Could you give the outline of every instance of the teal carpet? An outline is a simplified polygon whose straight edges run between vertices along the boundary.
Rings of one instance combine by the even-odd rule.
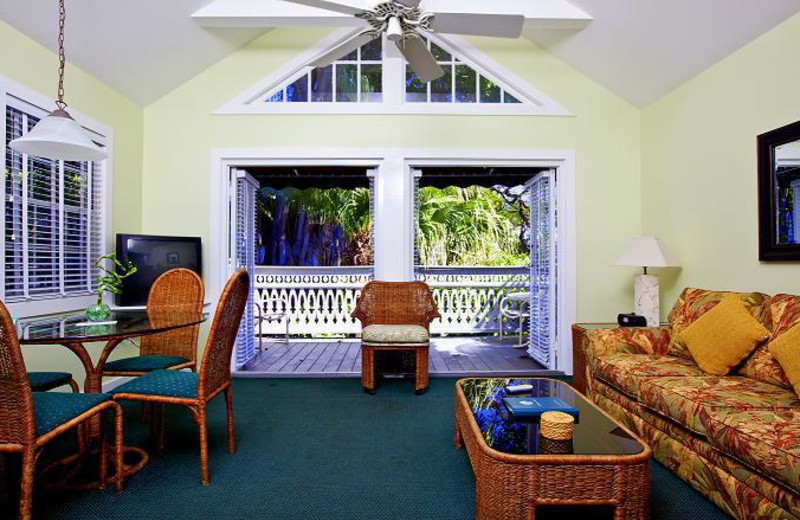
[[[375,397],[362,393],[357,379],[304,380],[235,380],[234,395],[238,449],[233,457],[226,452],[224,401],[218,398],[211,406],[209,421],[211,487],[200,486],[196,430],[186,411],[175,408],[168,413],[167,451],[153,458],[143,471],[126,482],[126,491],[119,496],[110,489],[71,495],[49,493],[36,488],[36,518],[56,519],[312,519],[468,519],[474,517],[474,481],[466,452],[453,450],[453,379],[433,379],[429,393],[416,398],[408,381],[386,380]],[[652,519],[724,519],[722,513],[658,464],[653,465]],[[138,419],[135,408],[129,407],[126,416],[126,439],[129,444],[146,445],[145,429]],[[546,518],[576,518],[574,514],[552,511]]]

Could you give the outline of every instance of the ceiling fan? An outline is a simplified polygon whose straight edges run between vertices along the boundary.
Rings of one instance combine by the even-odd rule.
[[[324,67],[386,33],[388,40],[393,41],[421,82],[430,82],[443,76],[444,72],[423,40],[425,33],[443,33],[516,38],[521,35],[525,19],[522,14],[485,12],[490,5],[495,11],[497,0],[425,0],[424,6],[421,0],[384,0],[367,9],[356,0],[286,0],[294,3],[350,15],[363,20],[367,26],[365,31],[343,43],[311,63],[315,67]]]

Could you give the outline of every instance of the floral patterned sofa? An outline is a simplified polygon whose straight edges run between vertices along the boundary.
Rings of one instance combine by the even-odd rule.
[[[733,293],[689,288],[684,290],[669,315],[669,325],[652,328],[632,328],[594,329],[587,334],[582,345],[587,361],[587,394],[601,407],[640,435],[651,445],[656,459],[732,516],[743,519],[800,519],[800,400],[765,344],[760,346],[740,365],[725,377],[708,375],[698,368],[686,348],[673,340],[677,334],[730,294],[737,294],[753,316],[764,324],[774,338],[800,321],[800,296],[780,295],[772,297],[759,293]]]

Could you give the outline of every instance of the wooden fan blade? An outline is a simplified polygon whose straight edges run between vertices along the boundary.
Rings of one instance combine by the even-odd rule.
[[[431,28],[434,32],[510,38],[520,38],[525,21],[525,17],[520,14],[459,13],[455,12],[435,12],[431,22]]]
[[[380,36],[370,32],[368,33],[363,33],[339,45],[330,51],[311,62],[310,65],[314,67],[324,67],[347,55]]]
[[[346,14],[353,15],[367,11],[362,0],[339,0],[335,1],[329,0],[284,0],[286,1],[307,6]]]
[[[403,55],[414,72],[423,82],[430,82],[443,76],[445,71],[441,68],[423,40],[416,38],[412,38],[395,44]]]

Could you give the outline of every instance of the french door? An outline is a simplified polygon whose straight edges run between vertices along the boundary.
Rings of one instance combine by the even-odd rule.
[[[530,215],[531,219],[530,234],[531,251],[530,258],[531,263],[530,276],[530,337],[528,352],[532,358],[551,370],[557,366],[556,352],[558,324],[557,301],[558,274],[557,227],[556,194],[555,184],[556,180],[555,170],[538,173],[528,184],[530,200]]]
[[[246,269],[250,276],[250,291],[247,304],[240,325],[236,340],[235,353],[233,361],[235,368],[240,368],[255,357],[254,293],[255,281],[255,257],[256,195],[259,185],[257,181],[243,170],[230,169],[232,193],[229,209],[232,226],[231,241],[229,247],[229,269],[230,273],[240,269]]]

